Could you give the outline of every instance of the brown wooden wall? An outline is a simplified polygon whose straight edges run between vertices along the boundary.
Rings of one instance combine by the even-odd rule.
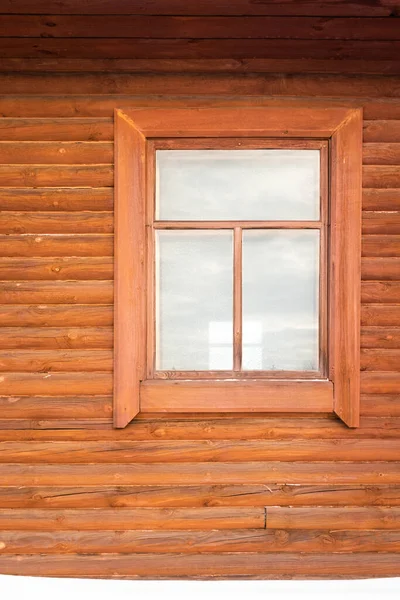
[[[0,50],[0,255],[0,573],[62,576],[125,577],[349,578],[400,575],[400,128],[399,31],[395,28],[398,1],[264,2],[213,0],[213,17],[206,2],[198,0],[192,13],[190,2],[170,1],[163,17],[171,17],[168,27],[161,21],[163,1],[141,2],[137,15],[130,15],[132,0],[59,2],[53,14],[45,15],[49,2],[1,1]],[[361,428],[352,430],[330,416],[196,415],[156,416],[142,415],[124,430],[112,430],[113,174],[113,109],[168,101],[178,105],[245,101],[245,96],[289,106],[295,97],[364,107],[364,158],[361,359],[362,381]],[[238,25],[218,18],[243,14],[256,17]],[[119,12],[95,22],[88,17],[111,12]],[[194,20],[180,18],[191,13]]]
[[[1,187],[0,248],[0,382],[0,572],[61,575],[126,576],[356,576],[399,575],[400,529],[400,268],[400,89],[392,77],[282,76],[225,77],[128,75],[13,75],[0,79],[0,183]],[[111,430],[112,348],[113,108],[160,101],[153,95],[187,94],[189,89],[198,99],[176,98],[175,103],[205,103],[205,94],[218,96],[215,101],[246,92],[262,101],[289,103],[294,95],[365,106],[362,327],[362,427],[352,431],[333,418],[242,416],[154,418],[145,415],[122,431]]]

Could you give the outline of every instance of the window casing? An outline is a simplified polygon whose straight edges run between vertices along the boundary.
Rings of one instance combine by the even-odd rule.
[[[177,108],[116,110],[116,222],[115,361],[114,422],[117,427],[125,426],[138,412],[335,412],[350,426],[358,425],[359,377],[360,232],[361,158],[361,110],[345,108],[323,108],[319,107],[280,109],[265,107],[179,109]],[[320,198],[318,219],[278,219],[182,220],[163,217],[158,196],[156,154],[165,151],[189,152],[202,149],[231,151],[274,150],[318,150],[320,159],[319,186]],[[305,369],[243,369],[243,242],[257,234],[276,231],[313,232],[319,236],[318,368]],[[160,298],[157,271],[156,239],[171,239],[167,232],[198,233],[231,232],[233,269],[232,369],[211,369],[165,368],[158,357],[161,337],[157,334]]]

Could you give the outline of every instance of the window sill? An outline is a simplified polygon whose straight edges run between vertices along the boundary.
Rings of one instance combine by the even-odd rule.
[[[140,412],[202,412],[206,413],[219,412],[280,412],[302,413],[317,412],[326,413],[333,412],[333,382],[323,379],[317,380],[208,380],[146,380],[140,384]]]

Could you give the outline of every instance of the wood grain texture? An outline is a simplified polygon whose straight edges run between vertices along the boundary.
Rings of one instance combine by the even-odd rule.
[[[362,349],[361,354],[361,370],[366,371],[397,371],[400,364],[400,351],[396,348],[369,348],[367,349]]]
[[[400,65],[397,59],[383,60],[339,59],[325,59],[311,58],[307,59],[269,58],[206,58],[208,60],[192,58],[119,58],[115,59],[103,58],[49,58],[0,58],[0,68],[2,72],[42,73],[44,69],[48,72],[69,73],[83,72],[112,73],[141,73],[145,72],[160,73],[196,73],[200,72],[212,74],[243,73],[281,73],[302,74],[306,72],[310,74],[334,74],[341,75],[346,74],[371,75],[398,75],[400,71]]]
[[[193,109],[161,108],[157,110],[145,108],[138,108],[125,112],[145,137],[178,137],[182,138],[199,137],[268,137],[319,138],[330,137],[342,123],[354,113],[354,120],[357,114],[361,120],[361,112],[347,107],[319,107],[311,103],[307,106],[299,105],[296,110],[290,110],[280,107],[260,107],[252,104],[246,107],[229,106],[224,108],[213,108],[209,107]],[[360,141],[357,136],[356,143]],[[360,121],[357,125],[362,126]]]
[[[111,326],[113,323],[113,309],[112,305],[98,305],[64,304],[44,305],[4,304],[0,306],[0,326],[16,327],[27,326],[32,327],[95,326]]]
[[[294,578],[399,576],[399,527],[400,485],[398,457],[400,422],[399,333],[400,329],[399,158],[400,91],[396,61],[335,59],[209,59],[208,63],[194,59],[59,59],[49,56],[38,59],[1,59],[0,68],[14,71],[0,77],[1,246],[0,269],[0,363],[21,371],[0,373],[0,503],[4,525],[0,539],[0,572],[103,577],[221,577]],[[360,428],[352,429],[327,415],[199,414],[141,414],[125,429],[112,429],[112,372],[91,370],[108,363],[112,346],[113,300],[112,212],[114,208],[112,158],[114,108],[169,106],[245,106],[250,99],[261,107],[327,106],[333,108],[364,107],[363,156],[364,167],[361,333],[362,357]],[[213,5],[197,2],[195,19],[182,24],[183,31],[201,32],[200,14],[219,11],[211,25],[218,29],[223,13],[246,10],[264,14],[294,11],[291,38],[304,31],[306,14],[323,28],[309,30],[314,40],[342,31],[342,39],[365,37],[376,28],[376,40],[384,35],[376,19],[366,19],[358,30],[334,19],[320,20],[330,12],[351,14],[356,18],[379,13],[383,18],[395,9],[386,3],[255,3],[217,1]],[[33,21],[23,12],[44,10],[40,3],[5,3],[2,10],[25,27],[59,30],[44,23],[50,14],[38,12]],[[258,22],[242,21],[254,34],[269,37],[273,22]],[[95,15],[95,1],[69,3],[69,11]],[[65,2],[58,2],[51,17],[62,16],[77,28],[83,25],[68,14]],[[193,7],[176,0],[174,9],[189,12]],[[271,523],[276,528],[264,530],[265,507]],[[209,51],[210,41],[190,51]],[[116,0],[120,11],[131,11],[123,1]],[[156,3],[152,8],[161,12],[167,3]],[[395,28],[395,18],[388,18],[386,27]],[[63,367],[63,372],[34,370]],[[95,0],[107,12],[110,4]],[[127,30],[128,19],[117,17]]]
[[[35,531],[80,530],[104,530],[123,531],[127,529],[251,529],[264,529],[265,519],[264,509],[259,507],[233,508],[210,507],[208,508],[176,508],[172,509],[160,508],[136,508],[120,510],[116,509],[99,509],[77,510],[65,509],[61,512],[55,509],[42,510],[38,509],[0,509],[0,523],[2,531],[24,529]]]
[[[397,372],[361,372],[361,392],[368,394],[395,394],[399,392],[400,386],[400,374]]]
[[[400,282],[396,281],[367,281],[362,283],[361,290],[361,301],[367,303],[391,303],[396,305],[400,303]],[[396,312],[398,310],[392,307],[392,311]]]
[[[9,372],[3,373],[0,377],[0,394],[9,395],[59,395],[63,393],[67,390],[70,395],[84,394],[91,395],[101,395],[110,394],[112,389],[112,373],[108,371],[106,372],[92,372],[89,378],[86,371],[68,372],[38,372]]]
[[[400,142],[400,120],[391,118],[386,120],[382,119],[372,120],[365,120],[363,127],[363,138],[364,142],[375,142],[380,144],[385,143]]]
[[[111,350],[113,346],[113,331],[112,327],[100,327],[60,328],[55,327],[45,328],[34,328],[26,327],[22,330],[18,327],[3,327],[1,332],[0,343],[0,349],[5,350],[15,349],[19,351],[28,349],[31,350],[48,350],[87,349],[91,348],[98,349],[106,349]],[[2,364],[3,355],[1,355],[0,362]],[[11,356],[7,356],[9,361]]]
[[[78,142],[74,141],[66,142],[18,141],[0,141],[0,164],[84,164],[93,163],[97,164],[101,163],[110,164],[113,160],[113,144],[110,142]]]
[[[355,427],[359,426],[359,399],[360,391],[359,370],[360,356],[359,352],[360,290],[361,270],[360,261],[361,249],[360,226],[361,222],[362,116],[362,111],[357,109],[352,111],[332,136],[331,191],[334,200],[331,204],[331,222],[330,235],[331,261],[329,301],[332,307],[330,311],[328,324],[330,335],[329,347],[330,375],[334,382],[334,411],[348,426]]]
[[[10,118],[2,118],[0,122],[0,139],[3,141],[22,141],[26,144],[28,141],[41,142],[43,147],[43,142],[54,141],[70,141],[76,144],[77,141],[91,142],[103,140],[112,140],[113,135],[112,130],[112,119],[108,118],[87,119],[83,118],[55,118],[47,118],[44,113],[44,118],[18,118],[14,119]]]
[[[115,245],[115,285],[114,308],[114,421],[115,427],[125,427],[136,415],[140,410],[140,382],[145,379],[146,367],[146,277],[145,273],[146,265],[145,201],[146,159],[146,143],[143,134],[123,111],[115,111],[115,135],[116,139],[115,158],[116,166]]]
[[[68,465],[58,464],[31,465],[27,464],[0,464],[0,487],[7,486],[12,482],[13,486],[60,486],[112,485],[205,485],[237,484],[239,480],[243,485],[256,484],[269,485],[269,483],[279,484],[342,485],[365,485],[400,484],[400,464],[396,462],[346,462],[336,461],[329,464],[329,470],[326,462],[284,462],[280,461],[256,462],[243,462],[237,463],[153,463],[121,465],[93,464]]]
[[[56,212],[52,211],[16,212],[6,211],[0,215],[0,233],[5,234],[20,234],[37,233],[48,234],[86,233],[90,234],[99,233],[113,233],[113,214],[110,212],[77,212]]]
[[[363,158],[364,164],[378,164],[396,165],[400,164],[400,143],[369,143],[363,145]]]
[[[111,396],[94,395],[65,395],[65,389],[58,395],[40,395],[30,396],[26,394],[22,396],[0,396],[0,406],[2,418],[11,420],[20,418],[27,419],[29,427],[41,427],[41,420],[46,428],[46,420],[52,421],[53,427],[62,425],[62,420],[68,420],[69,428],[74,427],[74,419],[79,420],[92,419],[96,423],[96,419],[110,417],[112,416],[112,400]]]
[[[371,327],[365,327],[361,329],[361,344],[362,348],[400,348],[400,328],[396,327],[391,328]]]
[[[70,188],[63,187],[26,188],[22,187],[20,188],[7,188],[2,190],[2,211],[67,211],[113,211],[113,188],[80,188],[76,187]]]
[[[38,75],[34,74],[4,73],[0,81],[0,94],[45,95],[49,97],[70,94],[75,85],[79,85],[80,94],[112,94],[136,96],[156,95],[171,96],[181,95],[220,96],[261,96],[302,96],[329,99],[333,95],[342,99],[362,97],[375,98],[397,98],[398,103],[400,85],[397,76],[376,76],[360,77],[349,75],[334,75],[317,74],[311,77],[306,74],[295,74],[289,77],[285,74],[259,74],[210,76],[187,74],[138,74],[133,77],[129,74],[96,74],[86,73],[78,74],[42,73]],[[113,107],[124,108],[120,102]],[[113,130],[109,121],[109,133]]]
[[[400,212],[378,213],[374,211],[363,211],[363,221],[362,225],[363,233],[368,234],[392,234],[394,235],[400,233]]]
[[[52,463],[93,463],[97,464],[112,463],[124,464],[137,463],[170,463],[219,461],[226,462],[282,460],[296,461],[335,460],[393,461],[398,460],[398,443],[397,439],[333,440],[324,441],[312,440],[279,441],[271,440],[266,441],[236,440],[233,448],[231,441],[145,441],[107,442],[107,449],[104,448],[104,442],[65,442],[61,441],[39,442],[0,442],[0,463],[9,463],[46,464],[51,453]]]
[[[0,282],[0,304],[64,304],[112,304],[113,300],[113,285],[111,281],[102,281],[91,280],[87,281],[4,281]],[[3,329],[3,334],[7,333]]]
[[[321,1],[316,4],[307,0],[299,2],[289,0],[283,4],[277,0],[271,0],[267,3],[255,4],[249,0],[238,0],[231,2],[224,0],[217,0],[212,3],[202,0],[194,7],[181,0],[154,0],[150,3],[145,3],[135,8],[135,14],[144,15],[180,15],[184,16],[193,15],[273,15],[294,16],[298,15],[337,16],[387,17],[393,14],[393,7],[398,6],[391,0],[381,0],[371,3],[364,0],[356,0],[350,4],[341,0],[339,2]],[[132,7],[128,0],[116,0],[111,7],[106,0],[85,0],[84,6],[77,0],[48,1],[44,0],[39,0],[33,5],[27,0],[21,0],[16,7],[14,0],[6,0],[2,9],[5,14],[11,14],[80,15],[104,14],[109,15],[132,15]]]
[[[226,16],[194,16],[183,19],[175,16],[139,15],[135,14],[123,15],[80,15],[79,19],[71,15],[58,15],[49,13],[45,15],[3,15],[2,19],[4,28],[0,33],[0,37],[35,38],[107,38],[210,39],[238,38],[265,39],[312,39],[399,40],[400,36],[396,19],[380,18],[369,19],[354,17],[329,19],[314,17],[301,17],[295,16],[289,20],[285,17],[244,16],[237,18]]]
[[[35,397],[13,398],[9,400],[1,397],[3,410],[10,409],[6,416],[19,417],[21,426],[14,431],[0,431],[0,440],[5,441],[97,441],[110,442],[123,441],[214,440],[296,440],[301,441],[313,439],[321,440],[394,439],[399,436],[400,424],[399,419],[369,418],[361,418],[361,426],[353,431],[332,415],[268,415],[260,414],[256,415],[225,413],[202,415],[195,413],[172,413],[166,418],[158,414],[141,414],[124,429],[116,431],[111,428],[98,428],[86,433],[77,427],[72,429],[51,431],[51,427],[46,428],[46,421],[35,430],[29,431],[23,421],[24,409],[28,412],[36,405],[36,410],[40,410],[40,402],[49,402],[52,398],[39,398],[35,403]],[[76,400],[85,404],[90,401],[111,400],[107,397],[99,398],[80,397]],[[57,406],[61,401],[62,397],[52,399]],[[74,397],[67,396],[66,401],[75,402]],[[383,402],[383,398],[378,395],[375,402]],[[17,407],[21,401],[21,410]]]
[[[400,188],[400,165],[365,165],[363,168],[363,186],[369,188]]]
[[[377,188],[363,188],[363,206],[364,210],[396,211],[400,209],[400,189],[398,188],[381,189]]]
[[[294,508],[278,507],[268,507],[266,519],[266,529],[295,529],[299,528],[308,529],[383,529],[397,530],[400,529],[400,509],[394,508],[348,508],[306,508],[298,507]]]
[[[114,241],[112,235],[102,234],[84,235],[78,234],[74,235],[62,234],[25,234],[23,235],[12,234],[8,235],[0,235],[0,257],[40,257],[47,256],[51,257],[76,256],[112,256],[114,251]]]
[[[252,529],[246,531],[233,529],[214,532],[208,531],[145,531],[135,530],[114,532],[108,531],[95,532],[91,531],[80,532],[76,531],[37,532],[25,531],[4,531],[1,535],[2,548],[0,555],[15,554],[96,554],[106,551],[108,553],[165,553],[172,552],[190,554],[201,552],[213,553],[224,552],[324,552],[328,551],[343,552],[398,552],[400,548],[400,535],[399,531],[377,530],[364,532],[355,530],[334,531],[318,530],[287,530],[263,531]]]
[[[398,304],[389,304],[373,303],[371,304],[363,304],[361,308],[361,322],[363,325],[386,326],[400,326],[400,313]]]
[[[237,412],[331,412],[333,403],[332,396],[332,384],[328,381],[271,381],[267,384],[261,380],[253,380],[237,382],[204,380],[200,381],[179,381],[149,380],[142,383],[140,389],[140,403],[142,411],[153,412],[218,412],[222,411]]]
[[[221,39],[217,41],[213,39],[150,39],[146,38],[132,39],[107,37],[102,39],[92,38],[36,38],[33,45],[22,38],[0,38],[0,56],[4,58],[17,57],[45,58],[50,55],[59,58],[145,58],[149,59],[160,58],[168,59],[179,58],[187,58],[208,59],[216,56],[235,59],[248,58],[290,59],[294,55],[299,59],[308,59],[319,58],[328,60],[333,57],[340,60],[346,59],[355,60],[396,60],[400,47],[399,41],[366,40],[335,40],[283,39]]]
[[[387,258],[373,257],[364,257],[361,262],[361,274],[363,280],[393,280],[395,281],[399,279],[400,257],[391,257]]]
[[[238,507],[291,506],[392,506],[400,506],[399,486],[386,485],[380,486],[346,485],[333,486],[329,485],[315,486],[282,484],[278,485],[270,483],[266,485],[207,485],[165,486],[161,485],[147,486],[133,485],[129,486],[107,485],[102,486],[54,487],[37,486],[33,487],[4,487],[0,489],[0,508],[37,508],[41,509],[54,508],[60,509],[67,508],[113,508],[117,509],[137,507],[215,507],[234,506]]]
[[[361,412],[363,415],[380,416],[395,417],[400,415],[400,404],[398,401],[398,395],[394,394],[385,394],[373,393],[371,394],[364,394],[361,398]]]
[[[280,554],[243,552],[245,553],[205,554],[162,554],[128,554],[101,556],[80,555],[74,556],[61,554],[56,556],[33,556],[5,555],[0,558],[0,571],[4,574],[11,574],[37,576],[99,578],[138,578],[143,577],[154,578],[197,578],[218,576],[222,578],[233,577],[253,577],[257,575],[264,579],[273,578],[320,578],[324,576],[329,579],[333,577],[364,577],[368,578],[381,576],[396,577],[398,573],[398,553],[376,553],[371,565],[371,552],[361,553],[306,554],[290,553]]]
[[[69,92],[63,95],[48,95],[48,90],[41,94],[27,94],[6,92],[0,95],[0,106],[3,118],[37,118],[41,119],[58,118],[61,126],[63,119],[68,119],[65,123],[77,124],[82,123],[79,119],[86,118],[86,124],[95,124],[96,120],[88,120],[89,117],[96,119],[100,125],[106,125],[102,118],[112,118],[116,107],[163,107],[238,106],[247,106],[250,99],[259,106],[289,107],[309,104],[308,94],[313,94],[312,102],[324,106],[336,107],[345,106],[363,107],[365,120],[364,141],[392,141],[377,137],[368,139],[366,121],[372,126],[376,120],[384,124],[388,135],[391,130],[391,122],[396,128],[396,120],[400,121],[400,100],[397,96],[390,97],[378,96],[359,93],[352,96],[348,89],[341,90],[342,96],[332,96],[334,83],[338,76],[326,78],[331,83],[326,85],[325,98],[322,90],[316,92],[316,82],[326,81],[320,74],[306,77],[286,77],[286,88],[282,87],[279,94],[273,95],[266,93],[261,96],[252,96],[250,89],[241,94],[233,88],[225,94],[219,95],[189,96],[183,89],[184,95],[176,95],[182,91],[178,86],[172,96],[136,95],[123,90],[119,93],[108,93],[104,90],[99,94],[78,94]],[[367,79],[347,77],[349,87],[362,82],[366,85]],[[386,84],[387,77],[373,79],[376,89]],[[205,70],[212,61],[194,63],[198,71],[200,66]],[[300,86],[300,81],[304,82],[302,93],[295,86]],[[102,68],[103,62],[97,60],[98,70]],[[43,73],[47,60],[39,70]],[[70,118],[77,119],[70,122]],[[225,71],[226,66],[221,69]]]
[[[68,256],[56,257],[51,256],[34,258],[26,257],[0,257],[0,273],[1,281],[10,281],[14,283],[37,281],[40,286],[40,281],[90,280],[101,281],[113,279],[114,266],[112,257],[104,257],[88,256],[72,257]],[[38,237],[43,241],[43,236],[32,236],[26,240],[20,237],[16,238],[15,246],[22,252],[24,247],[29,246],[29,242]],[[4,238],[3,253],[7,252],[7,242]],[[90,239],[86,239],[86,247],[90,253]],[[109,248],[111,239],[102,239],[108,243]],[[63,238],[59,238],[59,249],[61,244]],[[68,284],[66,284],[66,290],[68,290]]]
[[[97,186],[113,186],[113,169],[108,165],[58,165],[54,166],[40,165],[0,165],[0,187],[14,187],[22,184],[27,187],[53,186],[58,185],[71,186],[75,185],[92,187]]]
[[[97,371],[112,371],[112,350],[61,350],[57,349],[45,350],[19,350],[2,350],[0,357],[0,373],[10,371],[15,372],[38,373],[77,371],[81,371],[83,363],[85,365],[85,370],[89,373]]]

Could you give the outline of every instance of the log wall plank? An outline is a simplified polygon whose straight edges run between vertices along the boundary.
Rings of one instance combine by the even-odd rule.
[[[0,489],[0,508],[37,508],[41,509],[50,508],[62,509],[103,508],[163,507],[215,507],[234,506],[238,507],[294,506],[400,506],[399,486],[326,485],[320,486],[292,485],[278,485],[270,483],[266,485],[255,485],[143,486],[129,486],[29,487],[4,487]]]
[[[238,508],[228,507],[208,508],[176,508],[172,509],[158,508],[137,508],[120,510],[116,509],[99,509],[77,510],[65,509],[61,511],[54,509],[41,510],[37,509],[0,509],[0,525],[2,531],[13,530],[50,531],[79,529],[88,531],[101,529],[105,530],[122,531],[129,529],[207,529],[264,529],[265,521],[265,512],[263,508],[255,507]]]
[[[93,532],[61,531],[54,532],[4,531],[1,535],[2,548],[0,550],[0,555],[15,554],[62,554],[139,553],[165,553],[172,552],[190,554],[202,552],[206,553],[235,552],[324,552],[329,548],[339,552],[398,552],[400,548],[400,535],[398,531],[379,530],[362,532],[354,530],[335,531],[298,529],[294,530],[263,531],[252,529],[246,531],[233,529],[214,532],[206,531],[144,531],[136,530],[112,532],[108,531]]]
[[[332,3],[326,0],[321,1],[316,5],[308,0],[288,0],[283,4],[277,0],[271,0],[267,3],[255,4],[250,0],[237,0],[233,3],[226,0],[215,0],[212,4],[202,1],[196,6],[192,6],[183,0],[155,0],[150,4],[146,3],[135,7],[135,14],[144,15],[180,15],[184,16],[195,15],[274,15],[291,16],[302,15],[359,17],[386,17],[392,15],[393,5],[392,0],[381,0],[377,3],[366,2],[365,0],[354,0],[351,4],[341,1]],[[132,7],[128,0],[115,0],[111,7],[106,0],[85,0],[84,6],[79,0],[55,1],[37,0],[34,5],[28,0],[19,0],[17,7],[12,0],[6,0],[2,9],[4,14],[9,14],[82,15],[102,14],[109,15],[132,15]]]
[[[41,258],[21,257],[12,258],[7,256],[0,258],[0,280],[21,283],[25,280],[29,282],[36,281],[40,284],[40,280],[46,281],[55,280],[111,280],[113,276],[113,259],[106,257],[87,256],[71,257],[69,255],[55,258],[51,256]],[[37,237],[44,239],[40,235],[31,237],[26,240],[18,238],[14,247],[18,247],[20,252],[30,244]],[[86,240],[86,247],[90,252],[90,240]],[[7,253],[7,243],[3,244],[3,252]],[[58,247],[62,246],[63,238],[60,238]],[[103,238],[103,242],[110,244],[108,240]],[[57,301],[57,294],[54,295],[55,301]],[[68,284],[66,284],[66,291],[68,291]],[[45,246],[49,247],[46,241]]]
[[[31,465],[27,464],[0,464],[0,487],[9,485],[26,487],[39,486],[134,485],[187,485],[236,484],[239,480],[243,485],[256,484],[269,485],[269,483],[279,484],[342,485],[374,485],[391,484],[400,485],[400,464],[396,462],[344,462],[336,461],[329,464],[329,470],[326,462],[269,462],[211,463],[153,463],[121,465],[93,464],[68,465],[58,464]]]
[[[52,463],[110,463],[127,464],[134,463],[189,462],[226,461],[230,462],[251,461],[283,460],[294,461],[330,460],[394,461],[399,459],[397,439],[357,440],[333,440],[324,441],[315,440],[297,441],[236,441],[233,448],[231,441],[172,441],[116,442],[108,441],[106,449],[103,442],[64,442],[60,441],[42,442],[0,442],[0,463],[11,463],[46,464],[51,454]]]
[[[353,17],[329,19],[314,17],[303,17],[295,16],[289,20],[285,17],[243,16],[239,19],[225,16],[195,16],[184,19],[175,16],[111,15],[80,15],[79,19],[71,15],[48,14],[44,16],[2,15],[4,29],[0,32],[0,37],[33,38],[41,37],[62,38],[140,38],[177,39],[184,38],[193,39],[256,38],[267,39],[313,39],[400,40],[396,19],[380,18],[369,19]]]
[[[369,508],[362,507],[332,508],[328,507],[320,508],[308,508],[298,507],[294,508],[278,507],[267,507],[266,528],[273,529],[296,529],[300,528],[307,529],[382,529],[400,530],[400,509],[394,508]]]
[[[293,553],[278,554],[277,553],[246,553],[204,554],[163,554],[160,559],[160,554],[127,554],[99,556],[84,555],[72,556],[67,554],[54,556],[5,555],[0,558],[0,571],[4,574],[62,577],[105,578],[135,578],[146,577],[151,579],[158,578],[189,578],[218,577],[222,578],[255,577],[259,576],[263,579],[288,578],[307,578],[322,579],[358,577],[396,577],[398,573],[398,553],[375,553],[371,563],[371,553],[325,553],[321,554]]]
[[[97,188],[61,187],[28,188],[20,187],[15,188],[9,187],[2,189],[1,195],[1,203],[2,211],[42,211],[46,212],[51,211],[112,211],[113,207],[113,188]]]

